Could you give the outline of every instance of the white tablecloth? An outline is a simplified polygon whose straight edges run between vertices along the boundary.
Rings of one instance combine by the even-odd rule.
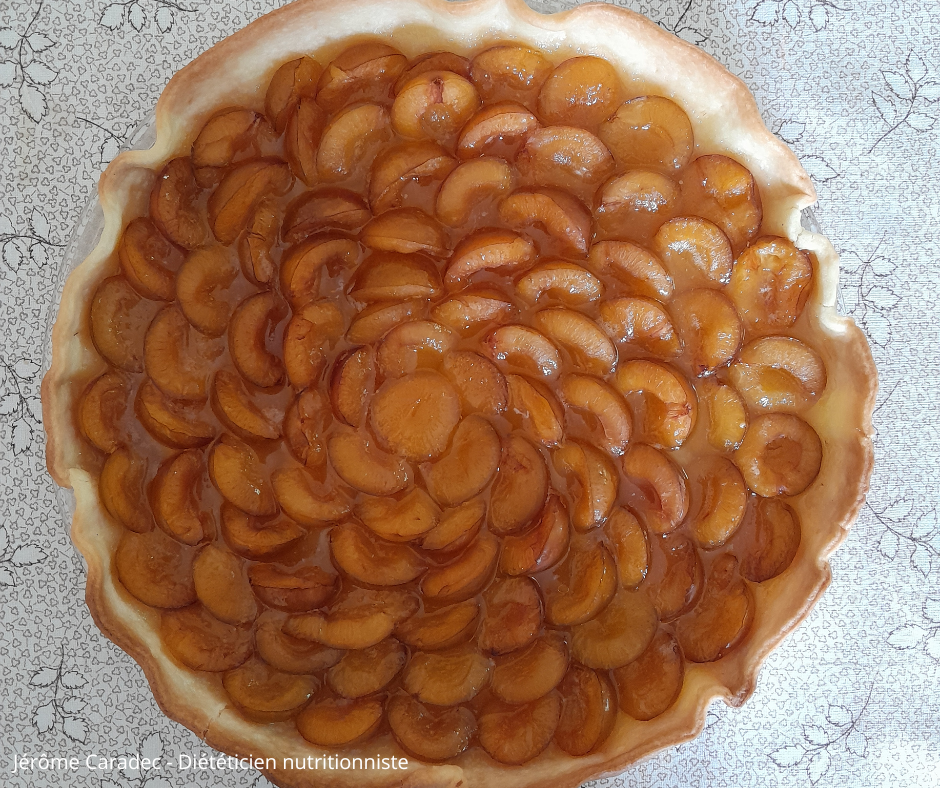
[[[875,471],[870,499],[853,531],[832,560],[834,583],[808,619],[768,660],[753,698],[740,710],[714,704],[702,737],[659,754],[619,776],[597,781],[602,786],[940,786],[940,524],[937,514],[940,467],[940,245],[936,229],[940,219],[940,100],[940,7],[924,0],[644,0],[622,2],[707,50],[752,87],[768,125],[796,150],[819,189],[818,219],[843,256],[843,306],[870,335],[881,377]],[[85,573],[60,514],[53,483],[45,473],[38,393],[45,328],[56,298],[62,251],[104,165],[120,150],[175,71],[218,40],[279,4],[276,0],[0,0],[0,249],[0,620],[0,735],[0,785],[17,786],[99,785],[105,788],[244,787],[267,783],[254,772],[115,771],[10,774],[12,753],[74,757],[163,754],[165,759],[200,751],[200,740],[159,711],[139,667],[98,632],[83,602]],[[554,11],[575,3],[529,0],[540,11]]]

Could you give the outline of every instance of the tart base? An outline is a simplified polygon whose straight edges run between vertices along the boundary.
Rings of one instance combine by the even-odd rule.
[[[97,248],[68,276],[53,333],[52,365],[41,386],[49,471],[59,485],[74,490],[76,505],[70,535],[88,563],[86,600],[97,626],[141,665],[162,710],[215,748],[232,755],[273,757],[277,765],[260,771],[284,788],[343,786],[483,787],[570,786],[620,770],[654,751],[695,737],[703,728],[708,704],[717,697],[738,706],[752,694],[760,665],[772,649],[804,619],[832,579],[827,558],[844,539],[864,500],[873,463],[871,417],[877,388],[875,367],[865,337],[850,319],[836,314],[838,258],[829,241],[800,227],[800,212],[816,200],[812,184],[793,153],[767,130],[747,87],[704,53],[634,13],[602,3],[546,17],[531,10],[520,0],[474,0],[456,5],[438,0],[358,0],[340,5],[328,0],[299,0],[225,39],[172,78],[156,107],[157,142],[151,149],[120,154],[101,176],[98,190],[106,224]],[[459,53],[511,38],[558,55],[592,52],[620,67],[629,91],[666,95],[686,110],[696,129],[696,155],[721,152],[750,168],[765,200],[764,231],[783,235],[814,255],[816,283],[805,310],[815,330],[827,340],[817,348],[829,372],[829,388],[807,417],[824,444],[824,460],[816,483],[794,503],[803,525],[803,540],[789,571],[753,588],[758,613],[745,642],[718,663],[690,664],[680,698],[666,713],[646,723],[620,715],[614,731],[599,750],[581,758],[571,758],[554,744],[523,768],[501,766],[477,748],[457,758],[455,765],[426,765],[410,759],[408,771],[309,771],[284,768],[284,759],[334,755],[305,741],[290,722],[264,725],[247,721],[231,707],[217,674],[198,674],[179,665],[164,647],[158,634],[160,613],[135,601],[117,582],[111,559],[122,529],[107,516],[98,493],[94,464],[73,420],[74,406],[88,382],[106,368],[93,346],[87,324],[87,307],[99,282],[113,272],[114,252],[126,223],[144,212],[156,172],[185,146],[219,105],[263,106],[263,86],[282,61],[316,49],[330,55],[355,35],[382,36],[408,55],[445,48]],[[343,751],[343,757],[404,755],[387,733],[365,747]]]

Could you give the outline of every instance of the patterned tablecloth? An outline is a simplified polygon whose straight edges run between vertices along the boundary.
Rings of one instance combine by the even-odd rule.
[[[871,495],[848,539],[833,558],[833,585],[807,620],[767,661],[753,698],[739,710],[715,703],[699,739],[663,752],[599,786],[940,786],[940,410],[940,244],[936,230],[940,217],[940,50],[940,9],[924,0],[619,0],[713,55],[752,87],[768,126],[795,149],[819,189],[818,219],[843,256],[842,309],[865,327],[882,377],[877,410],[876,466]],[[272,0],[0,0],[0,364],[0,698],[0,785],[33,787],[71,785],[131,788],[237,788],[268,784],[254,772],[86,770],[87,754],[114,757],[135,753],[177,763],[177,755],[199,752],[201,741],[162,715],[137,664],[100,634],[84,606],[84,565],[71,544],[44,461],[39,392],[46,327],[56,303],[63,250],[104,166],[122,149],[175,71],[218,40],[280,4]],[[74,773],[10,773],[12,753],[78,757],[83,767]],[[573,4],[556,0],[529,0],[540,11],[554,11]]]

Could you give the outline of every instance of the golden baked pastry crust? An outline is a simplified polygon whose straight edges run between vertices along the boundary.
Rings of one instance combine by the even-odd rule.
[[[120,154],[100,178],[99,195],[105,221],[100,244],[67,280],[53,334],[53,361],[41,388],[49,470],[59,485],[72,488],[77,502],[70,535],[88,562],[87,602],[98,627],[142,666],[161,709],[223,753],[276,757],[279,767],[264,773],[283,787],[328,786],[575,786],[586,780],[618,771],[652,751],[692,738],[702,730],[708,704],[717,696],[736,706],[753,692],[759,667],[770,651],[807,615],[831,579],[827,558],[845,537],[863,501],[872,467],[871,418],[876,390],[876,373],[866,340],[851,320],[836,314],[838,259],[829,241],[800,227],[801,210],[816,201],[813,186],[792,152],[765,128],[748,88],[709,57],[634,13],[601,3],[550,16],[537,15],[520,0],[474,0],[456,5],[438,0],[299,0],[229,37],[185,67],[170,81],[156,108],[157,141],[152,149]],[[160,611],[147,608],[122,589],[112,570],[112,558],[122,530],[104,511],[95,474],[86,471],[85,448],[72,414],[83,389],[107,367],[92,344],[86,312],[128,221],[146,211],[155,172],[187,146],[212,113],[225,106],[263,107],[264,86],[284,61],[317,50],[330,57],[354,35],[379,36],[410,56],[439,48],[463,54],[497,41],[515,40],[549,52],[596,54],[616,65],[631,93],[668,96],[686,111],[695,127],[695,154],[724,153],[749,167],[760,189],[764,205],[763,232],[784,236],[814,255],[816,283],[805,309],[828,373],[827,391],[805,417],[821,438],[825,451],[819,476],[809,490],[791,502],[803,525],[802,543],[789,571],[770,581],[752,586],[758,614],[744,642],[718,662],[688,665],[680,698],[667,712],[645,723],[619,714],[614,732],[596,752],[575,759],[553,746],[521,768],[499,765],[478,748],[462,754],[457,765],[425,765],[411,759],[409,772],[305,772],[280,769],[284,757],[330,754],[304,740],[291,722],[257,724],[233,711],[217,674],[198,674],[178,665],[159,638]],[[401,753],[388,736],[361,747],[366,755]]]

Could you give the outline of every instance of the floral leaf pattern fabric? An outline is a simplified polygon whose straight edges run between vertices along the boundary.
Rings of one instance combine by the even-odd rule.
[[[843,256],[838,309],[854,318],[870,338],[882,384],[876,411],[876,467],[870,495],[852,532],[832,560],[833,583],[807,620],[766,660],[754,696],[740,710],[713,703],[700,738],[655,755],[622,774],[594,781],[595,788],[822,786],[837,788],[876,785],[940,787],[940,520],[940,418],[939,224],[940,159],[940,15],[933,4],[910,0],[616,0],[714,56],[752,88],[768,127],[800,156],[820,195],[815,216]],[[84,605],[84,566],[68,538],[69,499],[46,475],[39,386],[48,351],[46,330],[62,285],[60,261],[101,171],[133,138],[171,74],[214,43],[285,0],[84,0],[5,0],[0,6],[0,267],[0,661],[4,713],[0,727],[8,753],[161,757],[171,765],[179,754],[209,752],[195,735],[162,715],[137,664],[100,634]],[[9,775],[4,761],[3,786],[49,788],[66,784],[133,788],[270,788],[257,772],[182,772],[175,768],[78,772],[71,781],[53,773]],[[570,9],[578,0],[528,0],[537,11]]]

